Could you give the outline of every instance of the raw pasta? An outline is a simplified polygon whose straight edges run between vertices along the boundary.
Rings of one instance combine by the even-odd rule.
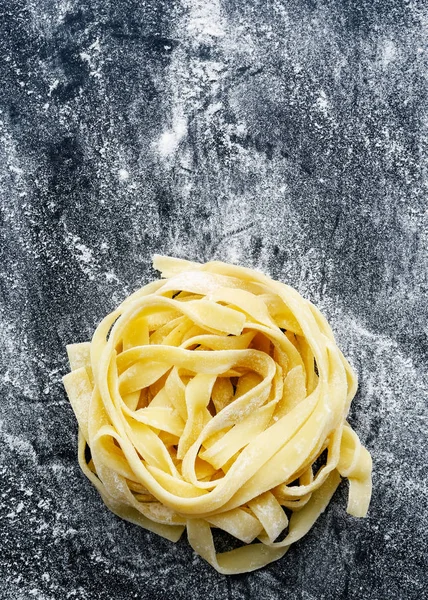
[[[256,271],[219,262],[199,263],[155,255],[153,263],[163,277],[138,290],[102,321],[89,342],[66,346],[72,371],[62,379],[78,422],[79,464],[110,510],[121,517],[176,542],[185,528],[192,548],[222,574],[250,572],[282,557],[291,545],[305,535],[327,506],[343,476],[349,480],[348,513],[365,517],[371,496],[371,457],[345,419],[358,385],[355,374],[337,346],[328,323],[317,308],[291,288]],[[211,528],[224,530],[244,544],[230,552],[216,553]]]

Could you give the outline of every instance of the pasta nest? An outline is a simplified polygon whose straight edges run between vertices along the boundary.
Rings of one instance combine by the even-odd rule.
[[[317,308],[291,288],[253,270],[217,262],[201,264],[155,255],[154,267],[162,272],[162,278],[138,290],[100,323],[91,342],[66,346],[72,371],[64,377],[64,384],[79,424],[79,462],[82,470],[99,491],[105,504],[117,515],[176,542],[185,528],[192,548],[222,574],[253,571],[281,557],[293,543],[305,535],[328,504],[342,477],[349,478],[348,513],[357,516],[365,516],[371,496],[371,457],[345,419],[357,387],[357,378],[336,344],[330,327]],[[221,528],[245,545],[225,553],[216,553],[211,528]]]

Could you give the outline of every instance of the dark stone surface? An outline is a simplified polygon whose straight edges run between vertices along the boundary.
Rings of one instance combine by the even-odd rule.
[[[0,5],[1,266],[0,581],[0,596],[6,600],[18,599],[243,598],[313,600],[423,598],[426,569],[427,492],[426,433],[427,352],[426,93],[426,2],[366,0],[223,1],[181,0],[7,0]],[[88,339],[98,321],[129,293],[156,276],[149,265],[153,251],[199,260],[218,258],[257,268],[292,285],[318,305],[330,320],[342,349],[358,372],[361,384],[349,418],[374,458],[374,492],[369,516],[365,521],[347,517],[345,484],[311,533],[278,562],[256,573],[226,579],[193,554],[184,537],[176,546],[111,515],[80,472],[76,460],[76,423],[59,379],[66,370],[65,343]]]

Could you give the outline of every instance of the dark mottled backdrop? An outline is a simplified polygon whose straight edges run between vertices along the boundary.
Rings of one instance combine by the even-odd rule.
[[[2,0],[0,7],[1,254],[0,597],[7,600],[244,598],[313,600],[423,598],[426,571],[427,491],[426,427],[427,355],[426,86],[428,9],[424,0],[286,0]],[[278,562],[256,573],[228,578],[220,575],[192,553],[184,537],[176,546],[113,516],[80,472],[76,459],[76,423],[59,379],[66,370],[65,343],[88,339],[99,320],[129,293],[155,276],[150,264],[153,251],[202,261],[215,258],[255,267],[290,284],[319,305],[331,321],[341,346],[360,376],[360,391],[351,409],[351,422],[374,456],[374,492],[369,518],[360,521],[345,514],[347,488],[342,484],[331,505],[310,534]]]

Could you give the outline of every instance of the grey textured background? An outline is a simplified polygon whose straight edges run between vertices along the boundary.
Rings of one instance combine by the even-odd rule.
[[[424,1],[198,0],[3,0],[0,5],[0,191],[1,195],[0,520],[0,597],[6,600],[219,598],[236,599],[422,599],[426,569],[427,493],[426,431],[427,349],[426,93],[428,12]],[[349,418],[374,458],[374,491],[369,517],[362,521],[345,515],[347,489],[344,483],[311,533],[278,562],[256,573],[228,578],[218,574],[191,552],[185,537],[176,546],[112,516],[80,472],[76,460],[76,424],[59,379],[66,370],[65,343],[89,339],[98,321],[128,294],[155,277],[150,264],[153,251],[197,260],[220,259],[257,268],[290,284],[317,304],[331,321],[341,347],[360,376],[360,387]]]

